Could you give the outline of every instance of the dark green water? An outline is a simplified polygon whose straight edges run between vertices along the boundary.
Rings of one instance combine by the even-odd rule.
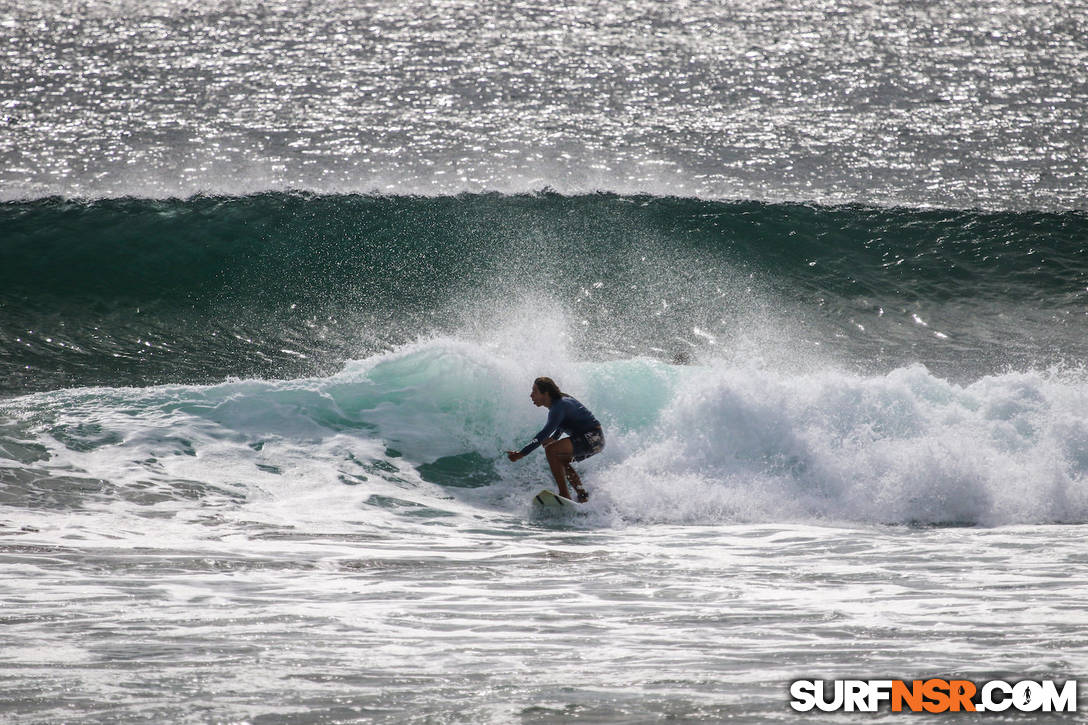
[[[322,196],[272,193],[253,196],[79,201],[52,199],[0,204],[0,394],[92,384],[126,385],[214,381],[230,376],[292,377],[332,372],[345,361],[429,334],[477,335],[512,310],[558,322],[564,341],[586,358],[644,356],[703,358],[761,355],[776,360],[809,349],[849,365],[884,369],[919,361],[952,376],[1071,362],[1084,356],[1088,307],[1088,213],[1000,212],[839,207],[607,195],[464,195],[453,197]]]

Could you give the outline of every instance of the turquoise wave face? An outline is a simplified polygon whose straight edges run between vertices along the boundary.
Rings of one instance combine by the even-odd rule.
[[[287,378],[331,373],[347,361],[433,334],[491,339],[517,316],[524,328],[543,324],[584,356],[599,359],[643,356],[697,360],[743,357],[796,364],[801,356],[887,370],[917,360],[945,373],[970,376],[1011,365],[1035,367],[1084,356],[1085,324],[1082,312],[1088,288],[1088,215],[1082,212],[1027,213],[834,207],[606,195],[568,197],[547,193],[521,196],[392,197],[285,194],[169,200],[123,199],[79,202],[56,199],[0,204],[0,305],[0,393],[80,385],[215,381],[231,375]]]
[[[293,500],[305,507],[291,517],[324,516],[334,506],[363,532],[441,516],[473,516],[484,510],[522,516],[534,492],[551,483],[542,454],[511,464],[502,451],[522,446],[544,423],[544,411],[531,405],[528,393],[534,375],[548,373],[592,410],[605,427],[606,449],[577,466],[594,495],[584,524],[784,522],[950,525],[1081,522],[1088,518],[1088,427],[1083,420],[1084,374],[1006,373],[959,386],[915,365],[872,376],[831,370],[797,373],[728,365],[676,365],[650,360],[577,361],[558,353],[545,361],[530,348],[499,352],[488,345],[436,338],[352,363],[334,376],[286,381],[234,381],[211,386],[79,389],[41,393],[0,401],[0,501],[20,509],[74,512],[105,508],[127,516],[156,519],[200,511],[246,522],[265,501]]]

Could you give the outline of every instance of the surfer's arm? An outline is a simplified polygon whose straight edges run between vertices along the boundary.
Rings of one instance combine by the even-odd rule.
[[[525,453],[520,451],[511,451],[507,450],[506,454],[511,462],[515,462],[525,456]],[[547,438],[539,443],[546,448],[557,441],[553,438]],[[536,447],[537,443],[534,438],[534,442],[522,450],[528,449],[530,451]]]
[[[519,457],[526,455],[534,450],[543,443],[547,444],[554,434],[558,431],[563,419],[563,413],[559,405],[553,405],[549,410],[549,414],[544,428],[533,438],[533,440],[519,451]]]

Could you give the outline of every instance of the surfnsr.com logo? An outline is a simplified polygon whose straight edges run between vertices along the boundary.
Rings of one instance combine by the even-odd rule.
[[[906,681],[905,680],[796,680],[790,684],[791,707],[798,712],[819,711],[875,712],[887,705],[892,712],[1003,712],[1009,710],[1024,712],[1076,712],[1077,682],[1071,679],[1060,684],[1051,680],[1010,682],[994,680],[978,685],[971,681],[935,679]]]

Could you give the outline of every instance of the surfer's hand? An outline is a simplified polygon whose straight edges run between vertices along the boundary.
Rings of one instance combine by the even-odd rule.
[[[511,462],[515,462],[521,459],[523,456],[520,452],[512,451],[506,451],[508,458]]]

